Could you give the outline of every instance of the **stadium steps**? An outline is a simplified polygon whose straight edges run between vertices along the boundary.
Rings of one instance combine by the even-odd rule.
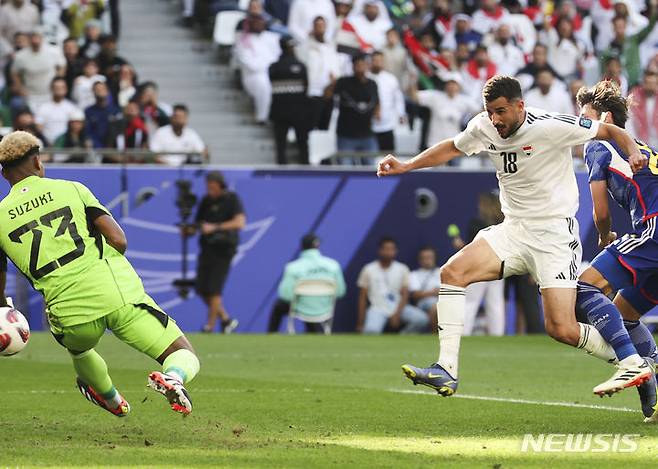
[[[120,40],[120,54],[136,66],[140,81],[152,80],[159,84],[161,101],[170,104],[181,102],[187,104],[191,112],[191,126],[199,133],[210,149],[212,163],[225,164],[274,164],[274,147],[271,129],[253,124],[253,105],[247,95],[239,89],[235,74],[230,67],[219,63],[217,51],[210,41],[201,38],[198,32],[186,29],[177,24],[179,16],[179,2],[170,0],[140,0],[121,3],[122,33]]]

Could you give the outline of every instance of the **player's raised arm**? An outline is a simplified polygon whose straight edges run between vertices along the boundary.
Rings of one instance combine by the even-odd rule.
[[[646,166],[648,162],[645,156],[640,151],[638,146],[633,138],[624,129],[612,124],[600,123],[596,137],[597,139],[614,141],[623,151],[628,157],[628,162],[634,174]]]
[[[447,139],[436,144],[422,152],[407,162],[402,162],[392,155],[388,155],[378,163],[377,176],[387,176],[405,173],[413,170],[438,166],[446,163],[462,153],[456,147],[453,139]]]
[[[379,162],[377,173],[378,176],[387,176],[405,173],[413,170],[438,166],[446,163],[458,156],[463,154],[472,155],[485,151],[484,141],[482,137],[481,130],[483,122],[489,123],[485,113],[480,113],[471,119],[464,130],[451,139],[446,139],[425,150],[410,160],[405,162],[400,162],[394,155],[389,155]]]

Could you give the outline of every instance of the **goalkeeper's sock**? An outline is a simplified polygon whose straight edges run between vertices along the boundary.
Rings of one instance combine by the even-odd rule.
[[[642,360],[638,354],[624,325],[620,312],[608,297],[599,289],[594,286],[584,282],[578,282],[576,305],[576,309],[585,313],[590,324],[596,328],[603,340],[612,347],[618,360],[624,364],[631,364],[636,365],[641,364]],[[595,349],[603,345],[594,343],[598,338],[592,335],[592,331],[583,330],[581,326],[581,340],[579,347],[584,348],[588,346],[583,339],[590,339]]]
[[[164,373],[174,377],[184,384],[190,382],[196,375],[199,372],[200,366],[199,360],[195,354],[189,350],[185,349],[180,349],[170,354],[164,361],[162,369]]]
[[[453,378],[457,379],[458,369],[458,359],[460,346],[460,342],[464,327],[465,291],[464,287],[458,287],[446,284],[442,284],[440,288],[437,306],[438,331],[440,347],[438,364],[446,370]]]
[[[649,357],[655,361],[658,356],[657,347],[655,340],[653,336],[645,324],[640,321],[630,321],[624,320],[624,324],[635,347],[639,355],[643,357]]]
[[[109,375],[107,366],[104,360],[93,348],[87,351],[76,355],[72,354],[73,364],[77,374],[80,379],[90,386],[105,399],[108,404],[112,407],[116,407],[120,405],[121,401],[121,397],[115,388]]]

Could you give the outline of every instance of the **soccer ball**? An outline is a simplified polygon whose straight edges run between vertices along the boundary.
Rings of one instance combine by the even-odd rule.
[[[10,356],[18,353],[24,349],[27,344],[30,334],[30,330],[28,322],[21,312],[11,307],[0,307],[0,356]]]

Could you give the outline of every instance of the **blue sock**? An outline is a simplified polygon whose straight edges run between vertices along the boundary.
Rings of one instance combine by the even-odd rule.
[[[653,336],[645,324],[639,321],[630,321],[624,320],[624,324],[629,333],[629,335],[639,355],[643,357],[649,357],[655,361],[658,355],[656,343]]]
[[[595,327],[601,335],[613,348],[617,357],[620,361],[632,355],[637,353],[629,334],[624,325],[621,315],[618,310],[609,298],[603,294],[603,292],[597,288],[584,282],[578,282],[577,292],[576,309],[585,313],[591,325]]]

